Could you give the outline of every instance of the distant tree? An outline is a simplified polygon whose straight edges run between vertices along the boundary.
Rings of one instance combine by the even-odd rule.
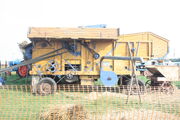
[[[169,59],[173,62],[180,62],[180,58],[175,58],[177,59]]]

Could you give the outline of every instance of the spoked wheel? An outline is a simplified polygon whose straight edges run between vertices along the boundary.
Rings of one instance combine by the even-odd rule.
[[[29,70],[27,65],[23,65],[25,66],[20,66],[17,71],[17,74],[21,77],[26,77],[28,74]]]
[[[147,87],[151,86],[151,80],[147,80],[149,81],[146,81],[145,86],[147,86]]]
[[[38,82],[36,89],[37,87],[37,94],[42,95],[47,95],[55,93],[57,89],[57,85],[55,81],[51,78],[47,77],[43,78]]]
[[[149,81],[146,81],[145,85],[147,93],[148,92],[152,91],[151,90],[151,87],[152,83],[151,85],[151,80],[147,80]]]
[[[59,63],[58,62],[54,60],[51,60],[47,62],[46,67],[46,71],[48,71],[52,73],[56,72],[60,67]]]
[[[79,81],[79,79],[77,75],[76,76],[69,74],[67,75],[66,75],[64,79],[66,83],[71,83],[69,84],[74,83],[75,83]]]
[[[131,91],[129,91],[132,96],[133,95],[138,95],[138,91],[140,94],[143,94],[145,90],[145,86],[143,82],[140,80],[138,80],[138,84],[137,86],[136,81],[133,81],[131,89]],[[127,83],[128,87],[130,87],[131,81],[130,81]],[[129,88],[127,89],[129,90]]]
[[[170,83],[172,82],[163,82],[161,86],[161,92],[165,93],[166,94],[173,94],[174,92],[174,88],[172,84]]]
[[[76,76],[76,71],[72,70],[74,69],[68,69],[70,70],[66,71],[66,75],[64,77],[64,83],[71,84],[75,83],[79,83],[79,78],[77,74]]]

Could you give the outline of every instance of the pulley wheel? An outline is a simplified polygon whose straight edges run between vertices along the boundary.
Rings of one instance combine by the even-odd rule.
[[[117,85],[118,81],[118,78],[116,74],[112,71],[102,71],[101,69],[100,74],[100,79],[103,84],[103,85],[108,86],[112,86]]]
[[[25,77],[29,74],[28,73],[29,70],[27,65],[23,65],[25,66],[20,66],[17,71],[18,75],[21,77]]]
[[[48,63],[46,65],[46,70],[52,73],[56,72],[60,67],[60,66],[57,61],[53,60],[52,60],[48,61]]]
[[[97,59],[101,56],[97,53],[95,53],[94,55],[93,53],[93,58]]]

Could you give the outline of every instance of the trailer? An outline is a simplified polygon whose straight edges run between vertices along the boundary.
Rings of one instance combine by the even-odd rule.
[[[171,94],[173,93],[175,88],[174,87],[172,83],[172,82],[179,81],[180,81],[180,68],[179,66],[161,65],[152,65],[150,66],[146,66],[147,70],[152,74],[149,76],[147,76],[151,79],[150,80],[146,82],[146,86],[149,87],[149,86],[157,87],[161,86],[160,87],[161,92],[163,92],[167,94]]]

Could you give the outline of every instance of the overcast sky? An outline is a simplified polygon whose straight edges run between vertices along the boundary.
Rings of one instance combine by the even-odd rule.
[[[164,37],[170,40],[170,52],[172,57],[180,57],[180,0],[0,0],[0,60],[14,60],[22,57],[21,53],[18,47],[17,43],[27,40],[27,34],[29,27],[76,27],[86,25],[103,24],[107,24],[107,27],[120,28],[120,34],[132,33],[143,32],[152,32],[159,35]]]

